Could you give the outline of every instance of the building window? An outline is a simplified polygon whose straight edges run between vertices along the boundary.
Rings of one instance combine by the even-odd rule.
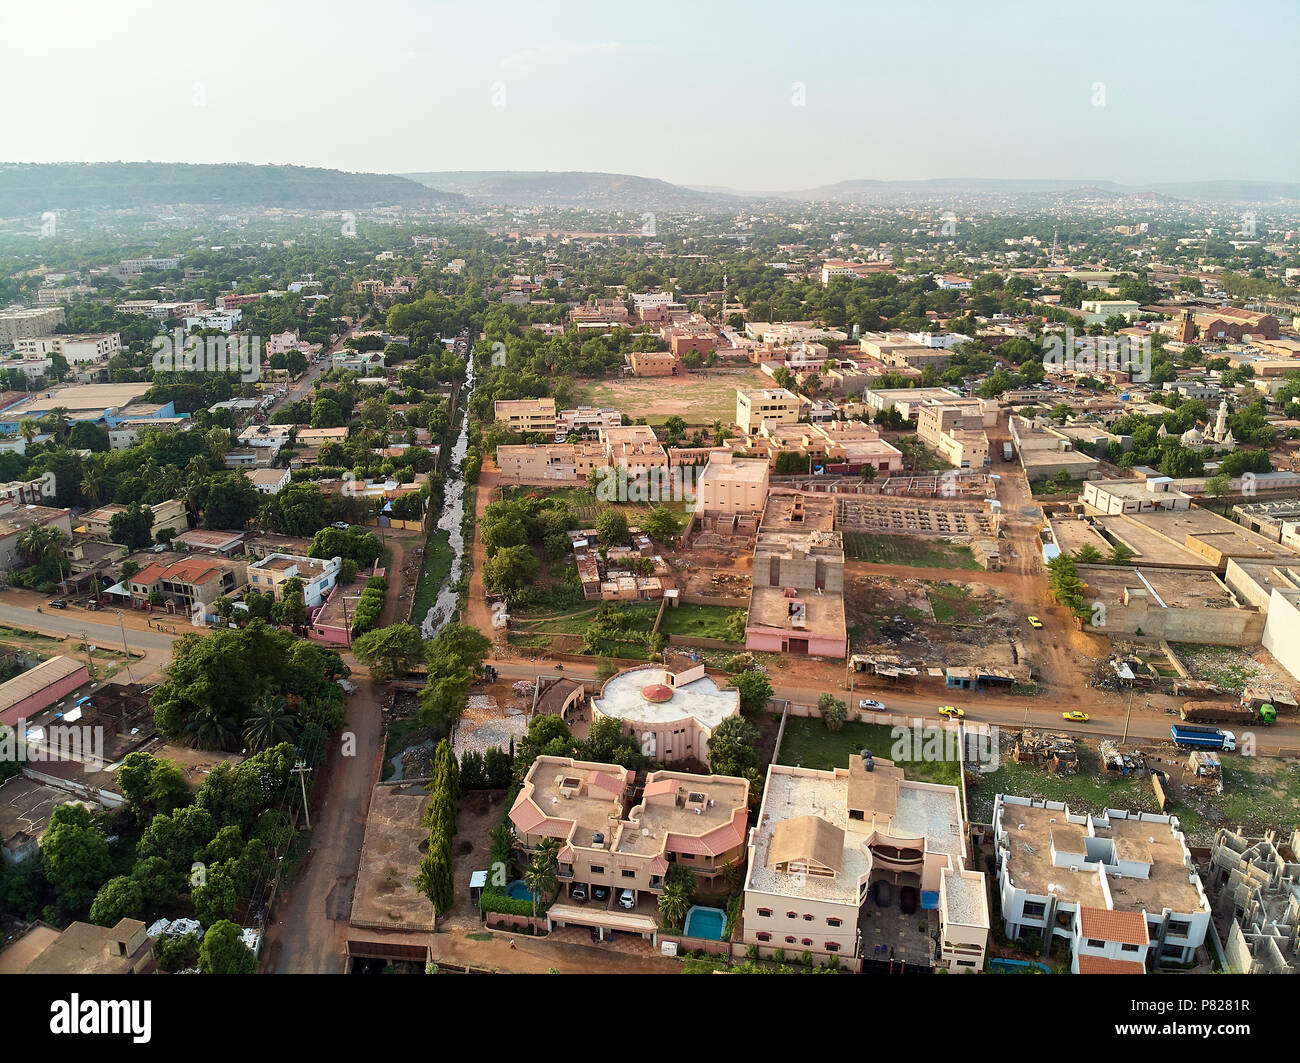
[[[792,936],[786,936],[785,943],[791,945],[795,944],[796,939]]]
[[[605,870],[603,866],[592,865],[590,869],[591,874],[603,874]]]
[[[1191,926],[1189,922],[1178,920],[1170,920],[1168,927],[1168,934],[1176,936],[1185,937],[1189,934]]]
[[[842,920],[834,917],[828,917],[826,921],[828,926],[834,927],[838,927],[842,926]]]
[[[957,966],[966,967],[974,967],[975,965],[974,961],[958,960],[956,962]]]
[[[805,947],[811,947],[813,943],[811,939],[807,938],[803,938],[801,943]]]
[[[793,911],[787,911],[786,916],[789,919],[794,919],[798,917],[798,913]]]
[[[803,917],[806,921],[812,921],[813,915],[809,913],[805,913]]]
[[[621,872],[621,876],[624,878],[635,878],[635,870],[623,869]]]
[[[1022,914],[1023,918],[1041,918],[1045,915],[1046,907],[1044,903],[1036,902],[1027,902],[1023,905]]]
[[[1095,939],[1087,939],[1087,947],[1095,949],[1104,949],[1106,944],[1104,941]]]
[[[771,909],[763,908],[759,908],[757,911],[757,915],[762,918],[770,918],[773,914]]]
[[[1135,953],[1139,951],[1139,946],[1135,944],[1121,944],[1121,951],[1131,953]]]
[[[836,942],[827,942],[825,945],[825,950],[832,953],[840,951],[840,944]]]
[[[758,932],[756,935],[757,940],[761,942],[770,942],[771,938],[771,934],[767,932]]]

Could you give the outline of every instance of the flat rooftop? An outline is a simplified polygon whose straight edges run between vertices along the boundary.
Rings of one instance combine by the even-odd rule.
[[[429,837],[423,816],[431,799],[424,780],[377,784],[371,798],[350,918],[352,926],[365,928],[430,931],[435,930],[435,910],[428,899],[413,884]]]
[[[1129,588],[1145,590],[1149,595],[1154,592],[1151,605],[1162,604],[1169,608],[1211,608],[1230,609],[1238,607],[1234,597],[1214,572],[1205,570],[1170,568],[1148,568],[1095,565],[1080,565],[1079,574],[1088,587],[1090,596],[1113,603],[1122,601],[1125,590]]]
[[[770,491],[759,527],[764,531],[794,531],[801,532],[820,531],[829,532],[833,530],[836,510],[836,499],[834,495],[806,494],[790,491]]]
[[[605,847],[611,845],[616,831],[623,818],[625,793],[630,779],[626,769],[593,762],[574,761],[566,757],[541,756],[535,761],[510,812],[510,817],[517,831],[527,834],[539,834],[560,839],[582,848]],[[602,835],[602,842],[595,842],[595,835]]]
[[[845,609],[842,593],[820,593],[815,590],[798,591],[794,598],[787,598],[784,587],[756,586],[752,589],[747,617],[747,627],[766,627],[816,636],[843,637],[846,631]],[[790,614],[791,601],[804,602],[803,623],[796,627]]]
[[[20,775],[9,779],[0,788],[0,843],[13,847],[23,844],[29,839],[38,840],[44,833],[54,809],[65,803],[81,803],[94,810],[99,806],[74,798],[70,793]]]
[[[627,822],[618,828],[613,847],[616,852],[651,856],[663,851],[671,835],[675,850],[710,855],[719,855],[744,843],[746,831],[749,787],[746,779],[723,776],[706,776],[659,770],[648,775],[642,803],[630,811]]]
[[[958,925],[987,928],[990,924],[984,875],[970,872],[945,871],[940,881],[946,910],[945,921]]]
[[[643,723],[668,723],[690,717],[710,731],[714,730],[723,720],[739,712],[739,692],[733,688],[722,688],[708,675],[681,685],[672,685],[668,670],[662,667],[652,666],[632,669],[612,677],[605,685],[600,695],[592,699],[593,707],[604,716]],[[647,697],[647,691],[653,692],[654,700]]]
[[[1089,907],[1126,911],[1144,911],[1158,916],[1165,906],[1183,914],[1202,910],[1203,899],[1195,875],[1184,863],[1184,848],[1165,817],[1093,819],[1089,825],[1087,814],[1076,814],[1064,809],[1002,804],[1002,827],[1010,842],[1005,864],[1015,886],[1035,895],[1054,894],[1061,900]],[[1054,842],[1059,852],[1086,853],[1086,840],[1091,837],[1113,841],[1118,858],[1150,862],[1149,878],[1123,877],[1108,873],[1109,903],[1096,876],[1052,864],[1051,846]]]

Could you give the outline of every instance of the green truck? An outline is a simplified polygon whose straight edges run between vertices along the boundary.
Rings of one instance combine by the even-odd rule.
[[[1181,718],[1190,723],[1229,723],[1243,725],[1271,726],[1276,720],[1277,716],[1275,707],[1271,704],[1264,704],[1256,708],[1223,702],[1209,702],[1185,701],[1179,714]]]

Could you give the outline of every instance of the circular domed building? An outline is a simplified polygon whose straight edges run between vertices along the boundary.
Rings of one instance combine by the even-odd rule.
[[[691,759],[707,764],[710,735],[724,719],[739,714],[739,693],[735,688],[721,687],[706,674],[704,665],[686,661],[665,666],[653,665],[629,669],[611,677],[591,703],[593,723],[603,718],[615,719],[635,737],[646,755],[663,762]]]

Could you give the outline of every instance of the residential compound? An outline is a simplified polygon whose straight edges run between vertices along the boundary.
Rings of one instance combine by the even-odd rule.
[[[740,714],[739,691],[732,687],[721,688],[706,672],[704,664],[675,657],[670,665],[634,668],[619,673],[605,683],[599,695],[591,698],[592,720],[613,719],[636,738],[641,748],[648,756],[665,761],[693,759],[707,763],[710,737],[723,721]]]
[[[1109,810],[1099,816],[1073,813],[1062,803],[999,794],[995,800],[993,824],[997,853],[998,893],[1005,934],[1016,939],[1031,930],[1042,939],[1044,956],[1057,938],[1068,944],[1072,973],[1141,973],[1161,966],[1191,964],[1209,929],[1211,908],[1175,816]]]
[[[548,909],[550,925],[593,928],[603,940],[619,931],[654,940],[658,932],[657,901],[673,863],[688,867],[698,876],[701,889],[711,888],[727,867],[744,860],[749,785],[746,779],[662,771],[649,772],[642,787],[637,786],[635,773],[618,765],[578,761],[567,757],[540,756],[533,762],[509,815],[518,848],[527,857],[545,837],[561,842],[557,858],[561,898]],[[608,892],[608,905],[588,902],[598,887]],[[632,907],[614,902],[627,891]]]
[[[842,533],[835,530],[836,499],[832,496],[808,495],[790,491],[771,491],[760,523],[754,550],[752,588],[746,624],[746,649],[751,650],[845,658],[847,645],[844,599],[844,554]]]
[[[957,787],[908,781],[902,769],[864,750],[845,767],[827,771],[773,764],[769,766],[757,821],[750,832],[744,900],[743,939],[763,956],[809,952],[816,959],[867,956],[863,946],[887,911],[882,908],[866,919],[869,892],[878,882],[919,892],[924,908],[939,915],[937,940],[919,936],[913,961],[921,966],[940,965],[956,972],[982,971],[990,924],[984,874],[967,868],[968,851]]]

